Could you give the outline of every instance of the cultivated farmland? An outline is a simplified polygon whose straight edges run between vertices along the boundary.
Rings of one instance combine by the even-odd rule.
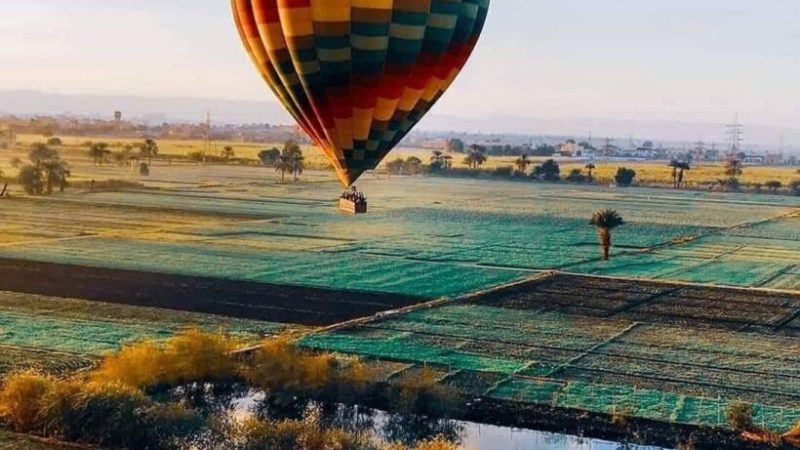
[[[306,338],[304,346],[366,356],[384,381],[429,364],[439,370],[441,380],[476,396],[692,424],[723,424],[728,404],[739,399],[756,404],[757,421],[781,431],[800,419],[795,387],[800,380],[800,304],[794,292],[800,290],[799,198],[641,188],[627,189],[445,179],[368,176],[359,186],[369,194],[371,214],[355,217],[339,213],[334,206],[341,188],[327,173],[309,172],[300,183],[277,184],[274,172],[263,168],[179,164],[157,165],[139,190],[76,190],[46,198],[15,196],[0,201],[0,346],[5,349],[0,369],[7,371],[31,367],[59,374],[92,365],[99,355],[141,338],[161,338],[188,327],[226,330],[254,340],[260,336],[366,317],[440,298],[456,300],[434,309],[408,313]],[[616,208],[628,223],[615,231],[611,261],[601,261],[596,230],[587,223],[593,210]],[[661,281],[691,281],[706,284],[787,290],[770,292],[682,285]],[[550,272],[617,276],[621,279],[551,276]],[[121,177],[125,168],[97,168],[106,179]],[[545,277],[533,283],[514,284],[536,276]]]
[[[25,369],[34,369],[49,373],[62,374],[91,366],[102,355],[119,349],[122,345],[146,339],[162,339],[171,336],[177,331],[198,328],[211,332],[222,330],[240,337],[246,342],[256,342],[264,336],[294,331],[301,331],[302,327],[281,325],[267,322],[232,319],[226,317],[111,304],[0,291],[0,374]]]
[[[800,339],[787,325],[800,314],[800,296],[670,284],[648,283],[557,275],[472,297],[443,306],[372,321],[304,339],[305,346],[354,354],[375,360],[374,365],[393,362],[383,373],[385,380],[426,365],[440,370],[442,381],[460,388],[464,394],[611,414],[617,413],[684,424],[723,425],[728,404],[737,400],[755,404],[757,422],[776,431],[786,431],[800,419],[800,395],[795,391],[800,379]],[[731,302],[722,306],[721,297]]]
[[[571,272],[794,289],[798,282],[796,217],[792,217],[800,200],[790,197],[684,192],[655,189],[566,188],[561,186],[423,178],[366,179],[362,186],[370,196],[372,213],[360,218],[336,213],[334,202],[340,188],[332,180],[292,184],[257,183],[265,169],[204,166],[155,167],[153,188],[133,191],[75,192],[49,199],[13,198],[1,202],[0,258],[13,259],[241,281],[394,294],[423,298],[452,297],[524,278],[536,271],[556,269]],[[629,223],[616,233],[612,262],[600,262],[596,231],[586,223],[592,210],[609,207],[619,210]]]

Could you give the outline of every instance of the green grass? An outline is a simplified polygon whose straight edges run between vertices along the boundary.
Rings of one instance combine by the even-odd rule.
[[[0,373],[31,369],[54,374],[63,374],[91,366],[98,357],[120,349],[123,345],[147,339],[166,339],[181,330],[199,328],[212,332],[220,331],[241,337],[245,341],[256,342],[264,336],[299,330],[299,327],[264,322],[235,319],[209,315],[84,301],[14,293],[0,291]]]
[[[254,169],[209,169],[208,177],[220,180],[220,185],[192,185],[190,176],[206,179],[186,168],[166,168],[161,183],[172,182],[170,189],[72,194],[51,201],[19,199],[4,202],[4,232],[0,237],[0,257],[253,281],[352,289],[434,297],[459,295],[520,279],[534,271],[556,269],[578,272],[751,286],[794,287],[797,283],[791,265],[799,255],[793,218],[731,228],[776,217],[791,211],[791,197],[767,197],[767,202],[748,196],[647,189],[610,190],[515,183],[494,183],[424,178],[410,185],[408,179],[366,180],[364,185],[372,201],[373,213],[355,218],[337,213],[333,202],[340,188],[331,183],[282,186],[250,184],[259,172]],[[596,231],[586,223],[591,210],[603,207],[616,207],[629,223],[615,232],[612,262],[600,262]],[[126,258],[108,258],[107,254],[125,254]],[[764,262],[764,251],[775,257]]]

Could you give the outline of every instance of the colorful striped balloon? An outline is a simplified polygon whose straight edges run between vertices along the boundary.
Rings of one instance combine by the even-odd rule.
[[[349,186],[365,171],[374,169],[426,114],[453,82],[475,48],[487,16],[490,0],[231,0],[237,25],[246,49],[268,85],[301,127],[327,155],[344,185]]]

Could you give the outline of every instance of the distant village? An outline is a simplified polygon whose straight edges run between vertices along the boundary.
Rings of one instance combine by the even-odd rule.
[[[781,149],[771,150],[751,150],[745,145],[742,129],[743,125],[737,123],[726,128],[726,143],[710,143],[705,142],[658,144],[650,140],[636,142],[632,139],[626,139],[624,144],[618,144],[621,140],[606,138],[601,140],[593,139],[576,140],[568,137],[538,137],[538,143],[534,143],[533,139],[522,136],[510,135],[455,134],[451,132],[449,136],[428,132],[416,133],[406,141],[409,146],[447,152],[464,153],[479,151],[489,156],[508,156],[553,157],[574,158],[586,160],[604,160],[677,161],[692,163],[709,163],[735,160],[751,165],[766,165],[770,166],[791,165],[800,165],[799,155],[786,152]],[[526,142],[520,142],[523,138]]]
[[[518,156],[523,155],[539,157],[561,156],[567,158],[578,158],[590,160],[673,160],[691,162],[721,162],[733,159],[753,165],[800,165],[800,159],[794,155],[787,155],[782,152],[749,152],[730,146],[725,150],[698,141],[691,149],[679,148],[668,148],[656,145],[651,141],[646,141],[638,146],[620,146],[608,143],[598,147],[587,142],[577,142],[571,139],[554,145],[542,144],[535,146],[529,144],[515,145],[486,142],[472,143],[468,145],[459,140],[453,140],[422,143],[420,147],[434,149],[443,149],[450,152],[463,153],[473,149],[478,149],[488,155],[499,156]]]
[[[800,165],[800,157],[781,151],[752,151],[745,148],[739,126],[735,124],[728,132],[728,142],[723,144],[696,142],[690,145],[671,145],[657,144],[649,140],[636,143],[631,139],[621,145],[612,139],[592,140],[578,140],[565,138],[558,142],[551,138],[539,137],[539,144],[534,144],[532,139],[523,136],[463,135],[456,137],[444,137],[454,133],[421,132],[410,135],[403,146],[453,153],[465,153],[477,150],[489,156],[512,156],[551,157],[556,156],[589,160],[673,160],[695,163],[737,160],[750,165]],[[147,138],[185,140],[212,140],[273,143],[293,140],[302,143],[311,143],[297,126],[263,124],[221,125],[213,124],[210,117],[205,123],[163,123],[155,125],[141,122],[123,120],[123,112],[117,111],[108,119],[77,118],[70,116],[44,116],[30,117],[0,116],[0,149],[13,147],[19,134],[29,134],[47,136],[110,137],[141,139]]]

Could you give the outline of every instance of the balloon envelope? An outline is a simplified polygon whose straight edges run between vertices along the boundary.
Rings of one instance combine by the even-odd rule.
[[[268,85],[297,122],[329,158],[343,184],[350,185],[365,171],[375,169],[381,161],[423,117],[450,86],[471,55],[485,23],[490,0],[231,0],[236,23],[248,53]]]

